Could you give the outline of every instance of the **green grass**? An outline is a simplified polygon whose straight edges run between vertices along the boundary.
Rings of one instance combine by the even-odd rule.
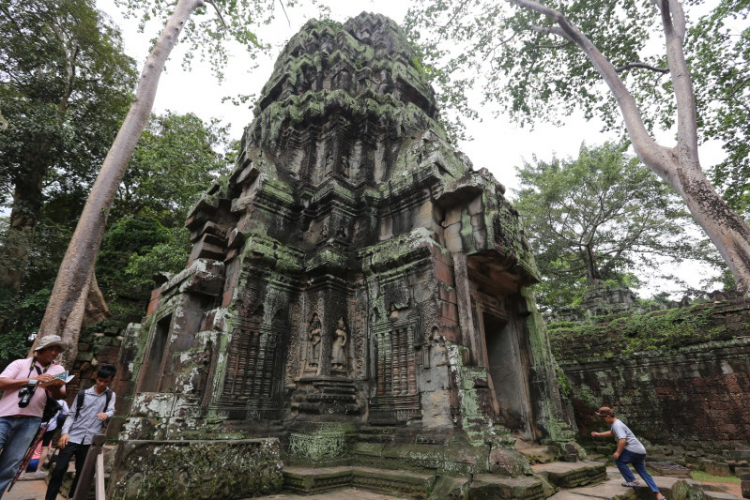
[[[703,471],[691,471],[691,476],[694,480],[704,482],[714,482],[727,483],[740,484],[740,479],[734,476],[719,476],[711,475]]]

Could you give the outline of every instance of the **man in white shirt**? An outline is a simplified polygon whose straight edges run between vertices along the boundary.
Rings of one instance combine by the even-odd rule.
[[[68,347],[57,335],[42,337],[35,350],[32,358],[21,359],[11,362],[0,375],[0,391],[4,391],[0,404],[0,492],[1,498],[20,465],[25,453],[39,429],[42,415],[48,396],[59,400],[65,397],[65,381],[54,377],[66,370],[53,360]]]
[[[69,497],[73,497],[85,459],[94,436],[101,432],[106,420],[114,415],[115,401],[115,394],[109,387],[116,373],[116,368],[112,365],[104,364],[98,369],[94,379],[95,385],[79,394],[74,401],[69,414],[63,426],[61,435],[58,441],[58,446],[60,450],[55,468],[52,472],[45,498],[47,500],[56,500],[71,458],[75,456],[75,467],[76,473],[70,489]]]
[[[611,426],[610,432],[591,432],[591,437],[617,437],[617,449],[613,455],[615,463],[625,480],[622,486],[631,487],[638,487],[639,483],[628,466],[631,462],[636,470],[656,496],[657,500],[666,500],[665,496],[661,494],[652,477],[647,473],[645,462],[646,452],[645,448],[628,427],[620,420],[616,418],[613,410],[608,407],[602,407],[595,413]]]

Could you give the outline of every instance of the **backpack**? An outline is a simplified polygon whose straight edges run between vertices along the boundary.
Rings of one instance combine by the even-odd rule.
[[[45,406],[42,415],[42,422],[49,422],[53,418],[54,418],[58,411],[62,408],[61,404],[47,393],[47,398]]]
[[[80,412],[83,406],[85,395],[85,391],[81,390],[77,396],[77,404],[75,416],[74,422],[79,418]],[[109,406],[110,400],[111,402],[112,392],[108,387],[105,391],[105,404],[104,409],[105,413]]]

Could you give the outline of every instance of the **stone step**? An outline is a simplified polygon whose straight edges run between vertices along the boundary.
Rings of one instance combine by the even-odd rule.
[[[541,479],[534,477],[528,477],[508,478],[492,475],[475,475],[470,487],[469,498],[472,500],[487,500],[502,499],[525,500],[541,500],[546,498],[544,485]]]
[[[634,488],[621,486],[623,480],[616,468],[612,467],[605,468],[603,464],[587,462],[572,463],[564,462],[533,465],[536,476],[510,478],[487,474],[478,474],[471,477],[448,477],[433,474],[355,466],[323,467],[319,468],[285,467],[283,471],[285,493],[264,498],[268,500],[294,499],[303,496],[310,498],[340,498],[344,500],[358,500],[396,498],[401,499],[524,500],[606,500],[654,500],[654,495],[641,479],[641,486]],[[742,500],[737,496],[721,491],[709,491],[714,486],[704,485],[694,480],[675,477],[655,476],[656,482],[663,494],[670,500],[675,498],[675,485],[679,482],[686,483],[694,491],[702,488],[707,498],[713,500]],[[598,481],[585,485],[571,486],[587,480]]]
[[[607,479],[607,472],[605,464],[600,462],[582,461],[584,462],[554,462],[543,464],[536,464],[531,467],[536,474],[544,476],[548,481],[557,487],[567,489],[599,483]]]
[[[437,478],[433,475],[401,471],[393,471],[364,467],[340,466],[342,467],[317,468],[285,467],[283,471],[285,490],[304,495],[316,494],[340,488],[349,487],[359,488],[393,495],[399,498],[413,498],[418,499],[427,498],[436,483]]]
[[[531,443],[518,439],[515,444],[515,449],[525,456],[530,464],[554,462],[555,458],[555,453],[547,446],[540,446],[535,443]]]
[[[288,493],[284,493],[268,496],[254,498],[251,500],[299,500],[303,499],[308,500],[399,500],[400,497],[393,496],[351,488],[344,488],[317,494],[307,495],[303,497],[296,494]]]
[[[623,479],[616,468],[611,467],[607,469],[608,479],[600,484],[563,490],[550,497],[549,500],[653,500],[655,496],[640,478],[641,486],[634,488],[621,486]],[[699,482],[692,480],[674,477],[654,476],[657,485],[662,493],[670,500],[674,498],[673,490],[677,482],[684,481],[694,490],[703,489],[707,498],[714,500],[742,500],[735,496],[724,492],[710,491],[705,490]]]

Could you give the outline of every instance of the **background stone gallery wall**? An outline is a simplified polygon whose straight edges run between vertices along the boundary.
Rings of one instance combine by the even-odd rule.
[[[601,430],[602,424],[592,412],[600,406],[610,406],[639,435],[654,443],[723,454],[727,459],[742,458],[750,452],[750,302],[746,298],[712,303],[633,316],[585,326],[562,323],[550,324],[550,338],[557,361],[564,375],[559,378],[564,392],[571,398],[580,433],[586,435],[592,430]]]

